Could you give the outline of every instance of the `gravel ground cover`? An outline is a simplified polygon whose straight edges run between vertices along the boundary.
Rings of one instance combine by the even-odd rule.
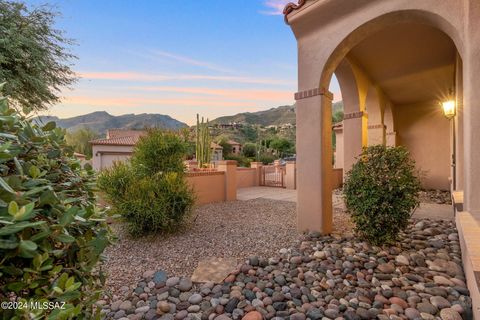
[[[113,224],[113,228],[118,238],[117,242],[106,250],[107,261],[104,266],[108,274],[107,287],[113,294],[121,294],[121,287],[124,291],[126,286],[135,285],[145,271],[163,269],[170,275],[180,276],[190,276],[200,260],[207,257],[231,257],[238,258],[239,263],[249,256],[255,255],[268,257],[273,255],[280,249],[290,246],[299,236],[296,230],[296,203],[290,202],[262,199],[211,204],[198,207],[193,214],[191,223],[182,231],[173,235],[165,236],[149,236],[136,239],[131,238],[122,228],[120,223]],[[337,209],[334,214],[334,227],[337,233],[344,233],[350,231],[350,224],[348,215]]]
[[[468,319],[472,316],[470,299],[461,265],[461,256],[458,234],[452,221],[435,221],[425,219],[412,221],[395,246],[380,247],[372,246],[351,236],[321,236],[317,233],[306,234],[288,248],[283,248],[270,257],[258,256],[250,257],[221,284],[206,283],[198,286],[193,285],[189,278],[169,277],[164,270],[148,271],[127,297],[108,304],[104,301],[99,301],[104,316],[109,319],[144,319],[179,320],[183,319],[248,320],[273,319],[307,320],[330,319],[342,320],[393,319],[430,319],[455,320]]]

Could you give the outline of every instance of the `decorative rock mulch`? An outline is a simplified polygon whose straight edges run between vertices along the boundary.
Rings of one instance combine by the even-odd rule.
[[[107,248],[106,253],[107,260],[104,264],[104,269],[107,273],[107,290],[113,294],[120,295],[122,286],[131,286],[137,284],[145,271],[162,269],[172,275],[190,277],[201,261],[208,257],[233,258],[240,262],[253,255],[268,257],[274,255],[282,248],[291,246],[299,238],[296,229],[296,203],[265,199],[253,199],[253,200],[216,203],[200,206],[196,208],[189,225],[175,234],[167,235],[149,235],[139,238],[131,238],[125,231],[118,222],[112,225],[118,239],[113,245]],[[341,210],[335,208],[333,220],[335,233],[342,234],[351,232],[351,224],[349,215]]]
[[[432,221],[427,219],[413,221],[395,246],[377,247],[360,241],[353,237],[323,237],[316,233],[307,234],[290,249],[281,249],[278,256],[269,258],[251,257],[228,276],[222,284],[207,283],[195,285],[187,278],[168,277],[164,271],[145,272],[144,277],[127,299],[115,301],[108,305],[105,301],[99,301],[104,316],[109,319],[158,319],[165,320],[198,319],[226,320],[231,319],[258,320],[263,319],[315,320],[320,319],[352,320],[375,319],[427,319],[458,320],[471,318],[471,304],[461,264],[461,256],[458,235],[452,221]]]

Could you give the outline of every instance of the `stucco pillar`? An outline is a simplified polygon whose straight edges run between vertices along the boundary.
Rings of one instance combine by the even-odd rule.
[[[294,161],[288,161],[286,164],[285,184],[286,189],[296,189],[296,162]]]
[[[393,131],[391,132],[386,132],[386,146],[388,146],[395,147],[397,144],[397,133]]]
[[[332,190],[331,186],[332,164],[331,110],[332,96],[326,89],[316,89],[296,93],[297,107],[296,115],[297,119],[297,204],[297,228],[299,232],[312,231],[318,231],[324,234],[329,234],[332,230]]]
[[[356,161],[356,157],[361,154],[364,143],[364,129],[367,118],[365,112],[360,111],[349,113],[344,115],[343,127],[344,159],[344,176],[351,168]]]
[[[225,201],[236,201],[237,187],[236,179],[237,167],[237,161],[231,160],[224,160],[218,162],[218,171],[225,171]]]
[[[250,167],[256,169],[255,177],[255,186],[259,186],[261,183],[261,178],[263,163],[261,162],[251,162],[250,165]]]
[[[385,145],[386,143],[386,138],[385,125],[381,123],[377,123],[379,124],[372,124],[368,125],[368,144],[369,146],[378,145]]]
[[[464,116],[464,168],[465,176],[464,183],[465,187],[464,192],[464,209],[477,216],[480,215],[480,141],[480,91],[478,87],[478,81],[480,73],[480,34],[480,22],[477,15],[480,13],[480,3],[476,1],[469,1],[467,5],[469,6],[466,26],[466,36],[465,43],[466,45],[463,63]]]
[[[455,123],[455,127],[456,151],[455,149],[456,157],[456,163],[455,170],[456,180],[456,184],[454,187],[455,190],[464,190],[464,147],[463,132],[464,128],[463,124],[464,120],[463,103],[463,70],[462,62],[460,57],[457,52],[455,71],[456,77],[456,85],[455,85],[457,113],[456,117],[454,119]]]

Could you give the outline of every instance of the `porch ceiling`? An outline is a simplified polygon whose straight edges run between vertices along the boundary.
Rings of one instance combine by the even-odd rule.
[[[360,65],[370,77],[372,81],[380,86],[393,103],[399,105],[444,98],[453,83],[454,64],[456,49],[451,39],[445,34],[437,29],[425,25],[409,23],[391,26],[371,36],[352,49],[348,57]]]

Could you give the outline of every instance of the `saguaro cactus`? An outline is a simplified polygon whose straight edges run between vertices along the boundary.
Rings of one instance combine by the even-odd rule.
[[[203,116],[200,123],[199,114],[197,114],[196,137],[196,159],[198,163],[199,167],[203,167],[210,162],[211,158],[211,140],[208,123],[208,118],[205,123]]]

